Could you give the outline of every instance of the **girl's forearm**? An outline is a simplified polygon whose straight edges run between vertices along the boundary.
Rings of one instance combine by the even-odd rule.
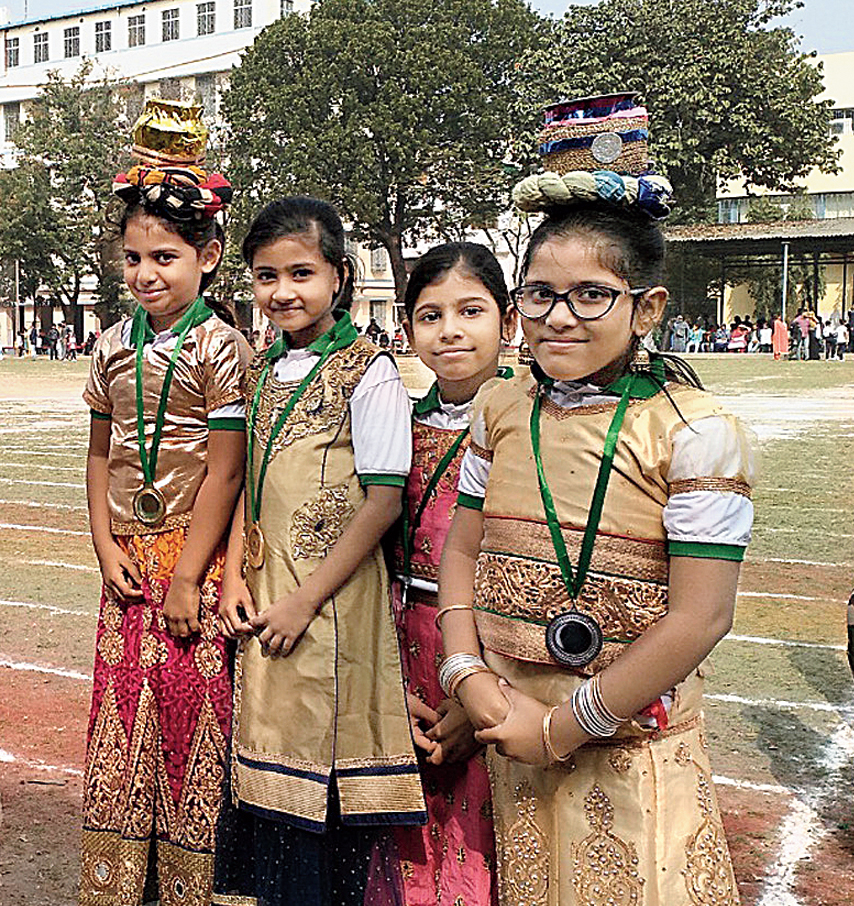
[[[108,462],[110,435],[110,422],[102,419],[91,419],[89,446],[87,458],[86,477],[87,499],[91,534],[95,550],[98,556],[105,545],[113,542],[108,505],[108,485],[109,481]]]
[[[323,561],[304,581],[296,594],[315,607],[319,606],[336,592],[352,575],[365,558],[376,548],[385,533],[400,515],[402,500],[402,489],[394,486],[368,485],[366,498]]]
[[[439,609],[460,605],[470,606],[473,601],[476,564],[483,532],[483,518],[480,511],[458,506],[444,546],[439,571]],[[460,609],[447,612],[441,619],[443,644],[446,655],[461,652],[480,653],[480,645],[472,611]]]
[[[232,517],[228,538],[224,570],[225,577],[238,579],[242,578],[243,555],[244,544],[245,508],[245,488],[240,493],[237,499]]]

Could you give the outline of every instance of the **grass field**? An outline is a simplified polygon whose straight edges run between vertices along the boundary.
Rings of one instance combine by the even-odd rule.
[[[755,536],[743,569],[734,632],[716,649],[707,705],[712,760],[744,903],[753,906],[841,906],[850,902],[854,885],[854,687],[845,658],[845,602],[854,584],[854,527],[851,516],[854,451],[854,362],[774,362],[763,356],[702,356],[691,359],[705,381],[754,430],[762,455],[762,481],[755,495]],[[88,364],[6,359],[0,363],[0,795],[4,809],[0,835],[0,902],[5,906],[63,906],[75,902],[81,779],[99,580],[86,529],[84,474],[87,413],[80,396]],[[428,378],[412,359],[403,359],[400,366],[410,389],[425,389]]]

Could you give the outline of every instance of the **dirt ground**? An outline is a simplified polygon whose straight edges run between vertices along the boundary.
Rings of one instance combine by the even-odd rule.
[[[854,885],[854,687],[845,659],[845,601],[854,583],[854,533],[850,512],[851,464],[854,460],[854,363],[775,363],[761,355],[693,359],[705,380],[755,431],[763,460],[763,480],[755,495],[756,533],[743,569],[735,627],[714,654],[715,670],[708,683],[708,733],[717,789],[745,906],[842,906],[851,902]],[[75,900],[82,776],[99,579],[87,534],[83,477],[88,414],[80,398],[88,363],[0,362],[0,861],[1,906],[70,906]],[[410,358],[400,365],[410,389],[425,390],[428,375]]]

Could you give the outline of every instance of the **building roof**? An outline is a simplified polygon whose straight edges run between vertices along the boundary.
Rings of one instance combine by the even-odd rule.
[[[778,221],[766,223],[748,223],[675,226],[664,231],[668,243],[692,247],[696,251],[721,257],[772,254],[778,254],[784,242],[788,242],[792,253],[805,252],[854,252],[854,217],[800,221]]]
[[[29,26],[59,20],[71,18],[79,18],[83,16],[106,12],[131,6],[143,5],[145,0],[114,0],[114,2],[100,5],[95,4],[54,14],[32,17],[0,25],[0,31],[6,31],[24,26]]]

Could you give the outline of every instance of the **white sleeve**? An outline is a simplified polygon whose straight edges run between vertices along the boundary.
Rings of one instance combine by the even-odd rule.
[[[733,417],[712,415],[681,429],[674,438],[672,459],[667,477],[670,488],[670,496],[662,514],[669,541],[745,547],[750,541],[754,507],[749,496],[756,477],[755,449],[743,426]]]
[[[246,408],[244,401],[238,401],[218,407],[208,413],[208,420],[217,419],[245,419]]]
[[[350,400],[352,435],[356,472],[362,479],[369,478],[364,483],[371,483],[369,476],[389,477],[397,480],[377,483],[403,484],[410,470],[412,450],[410,401],[395,365],[389,356],[381,355],[373,361],[354,390]]]

